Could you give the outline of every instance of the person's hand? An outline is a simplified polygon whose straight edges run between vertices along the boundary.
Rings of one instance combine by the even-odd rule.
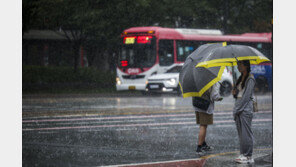
[[[234,89],[232,91],[232,95],[235,95],[237,91],[238,90]]]
[[[221,97],[216,100],[218,101],[222,101],[224,99]]]

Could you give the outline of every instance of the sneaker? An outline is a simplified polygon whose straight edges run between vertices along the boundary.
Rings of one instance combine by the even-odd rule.
[[[211,151],[215,148],[206,144],[205,144],[201,146],[201,149],[205,151]]]
[[[238,161],[244,157],[244,156],[245,155],[241,154],[234,160],[237,161]]]
[[[246,156],[242,155],[241,155],[234,160],[238,163],[244,164],[253,163],[254,163],[254,159],[251,157]]]
[[[201,148],[203,147],[197,147],[197,150],[196,151],[198,155],[204,155],[205,151]]]

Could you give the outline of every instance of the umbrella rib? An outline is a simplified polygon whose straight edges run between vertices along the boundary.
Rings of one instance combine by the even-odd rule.
[[[225,66],[221,66],[220,70],[219,71],[218,76],[205,85],[199,92],[189,92],[183,93],[183,91],[180,81],[179,84],[180,85],[183,96],[183,98],[190,97],[194,97],[196,96],[201,97],[205,91],[206,91],[217,82],[220,80],[221,80],[222,75],[225,68]]]
[[[262,62],[269,61],[271,61],[268,58],[260,56],[243,56],[245,57],[228,58],[223,58],[211,60],[198,63],[195,67],[205,67],[207,68],[217,66],[228,66],[237,65],[237,59],[238,61],[245,60],[250,60],[251,62],[251,64],[258,64]]]
[[[225,66],[221,66],[220,70],[219,71],[218,76],[211,81],[202,88],[199,93],[200,93],[200,96],[202,96],[202,94],[217,82],[220,80],[221,80],[221,78],[225,68]]]

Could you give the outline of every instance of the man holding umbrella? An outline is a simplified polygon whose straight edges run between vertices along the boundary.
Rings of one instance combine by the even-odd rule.
[[[220,86],[217,82],[208,90],[203,94],[202,98],[207,100],[208,101],[209,101],[208,107],[199,106],[198,104],[201,99],[198,97],[194,97],[192,98],[194,110],[195,110],[196,118],[196,123],[200,125],[199,128],[198,140],[198,144],[196,152],[199,154],[203,154],[206,151],[210,151],[214,148],[212,147],[207,145],[206,141],[205,140],[206,138],[207,126],[213,124],[214,101],[221,101],[223,98],[220,96],[219,91]]]
[[[225,67],[221,67],[203,68],[205,67],[198,68],[194,67],[202,60],[207,58],[207,56],[213,49],[225,46],[225,43],[218,43],[214,44],[206,44],[201,46],[190,55],[187,58],[185,62],[179,75],[180,87],[184,98],[188,97],[192,97],[192,101],[196,116],[196,123],[199,124],[198,144],[196,152],[199,154],[203,154],[205,151],[209,151],[213,149],[213,147],[208,146],[205,140],[206,138],[207,126],[213,124],[214,101],[218,101],[222,100],[222,99],[219,93],[220,84],[217,82],[220,80]]]

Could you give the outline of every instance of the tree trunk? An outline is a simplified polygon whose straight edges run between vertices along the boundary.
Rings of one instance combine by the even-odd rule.
[[[74,43],[73,46],[73,52],[74,66],[74,73],[76,73],[78,68],[79,53],[79,49],[80,45],[79,43]]]
[[[88,47],[88,51],[87,54],[88,52],[87,56],[88,62],[90,67],[94,65],[95,63],[94,62],[96,57],[98,53],[98,49],[95,47],[90,47],[89,49]]]

